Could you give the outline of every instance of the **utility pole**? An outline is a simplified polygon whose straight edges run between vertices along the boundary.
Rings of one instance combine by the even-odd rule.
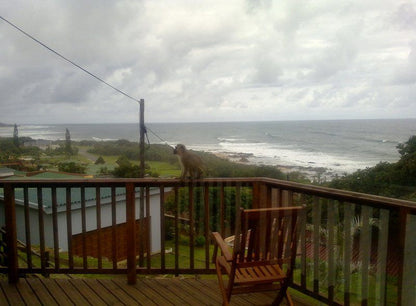
[[[145,135],[146,131],[144,121],[144,99],[140,99],[139,103],[140,105],[140,177],[143,178],[145,174],[145,157],[144,153],[145,149]],[[144,227],[144,218],[145,196],[145,188],[140,186],[140,196],[139,201],[140,199],[139,217],[139,221],[141,233],[149,231],[143,231]],[[144,260],[143,256],[144,252],[144,239],[139,239],[139,266],[142,267],[144,266]],[[147,249],[147,255],[148,257],[151,251]]]
[[[140,177],[144,178],[145,172],[145,159],[144,155],[145,147],[145,133],[144,114],[144,99],[140,99],[139,103],[140,105]]]

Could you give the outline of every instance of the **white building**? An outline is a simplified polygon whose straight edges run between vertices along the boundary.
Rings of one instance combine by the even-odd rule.
[[[150,189],[150,231],[151,253],[159,252],[161,243],[160,224],[160,196],[159,189]],[[67,216],[66,209],[66,190],[63,188],[57,188],[57,214],[59,249],[66,252],[68,248]],[[44,188],[42,193],[45,247],[54,248],[53,222],[51,188]],[[29,188],[29,213],[30,239],[32,245],[40,245],[39,213],[38,208],[37,192],[36,188]],[[92,231],[97,229],[97,218],[96,189],[87,187],[85,190],[85,208],[86,232]],[[78,234],[82,233],[82,222],[81,193],[80,188],[71,188],[71,210],[72,236]],[[112,226],[111,188],[104,187],[100,189],[101,223],[101,229]],[[15,193],[16,210],[17,238],[23,242],[26,242],[26,234],[23,195],[23,189],[17,189]],[[126,211],[125,188],[116,188],[116,203],[115,207],[117,224],[122,224],[126,222]],[[4,204],[2,192],[0,188],[0,226],[5,225],[4,214]],[[139,190],[136,193],[136,219],[139,219],[140,215]]]

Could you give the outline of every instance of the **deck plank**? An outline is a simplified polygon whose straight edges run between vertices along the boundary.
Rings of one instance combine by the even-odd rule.
[[[162,295],[157,291],[149,280],[150,279],[141,279],[136,285],[140,291],[144,292],[143,293],[157,304],[160,305],[174,305],[170,300],[169,298],[163,295]]]
[[[95,291],[91,290],[84,282],[84,280],[74,279],[70,279],[69,282],[78,290],[81,295],[93,305],[102,305],[106,305],[106,304],[99,295],[96,294]]]
[[[204,301],[202,301],[198,298],[199,294],[195,294],[195,292],[190,292],[186,290],[185,289],[185,288],[181,286],[181,280],[172,278],[170,279],[161,279],[157,281],[162,284],[166,289],[170,295],[174,295],[176,296],[188,305],[201,305]],[[208,303],[205,305],[210,305],[210,301],[206,301]]]
[[[25,279],[21,279],[16,285],[16,287],[20,294],[23,300],[27,301],[31,301],[30,305],[33,306],[37,305],[41,305],[41,304],[36,295],[28,284],[27,284]]]
[[[84,279],[83,282],[87,285],[89,289],[93,291],[103,299],[107,305],[126,305],[123,303],[115,296],[110,292],[99,282],[95,279]]]
[[[136,285],[128,285],[126,279],[116,276],[112,279],[89,279],[81,278],[67,279],[45,278],[39,279],[35,278],[21,279],[18,284],[10,284],[5,280],[0,281],[0,305],[34,305],[38,304],[49,305],[154,305],[222,305],[222,300],[216,280],[188,278],[150,278],[138,279]],[[254,294],[247,294],[232,296],[231,305],[266,305],[271,303],[275,293],[258,293]]]
[[[162,284],[159,279],[148,279],[146,283],[149,286],[162,295],[166,298],[174,305],[183,305],[185,304],[182,299],[178,296],[171,293],[170,292],[170,291],[166,289],[165,285]]]
[[[204,295],[206,298],[206,300],[210,300],[217,305],[222,303],[222,300],[220,292],[218,286],[212,286],[210,285],[214,282],[206,282],[196,281],[193,279],[185,279],[181,282],[186,286],[187,286],[192,290]]]
[[[55,280],[58,285],[66,294],[72,302],[76,305],[92,305],[89,300],[88,300],[70,283],[69,279],[57,279]]]
[[[51,293],[53,293],[53,296],[58,305],[63,306],[65,306],[74,305],[74,304],[69,298],[66,294],[57,284],[54,280],[50,279],[42,279],[41,277],[40,281],[46,289]]]
[[[11,284],[9,284],[6,282],[2,282],[0,286],[1,286],[4,292],[6,299],[10,305],[18,305],[23,303],[23,301],[15,285]]]
[[[142,305],[153,305],[157,306],[157,305],[154,301],[150,299],[145,295],[141,292],[140,288],[136,287],[137,283],[136,285],[126,285],[126,280],[124,279],[117,279],[113,282],[121,289],[125,291],[129,296]]]
[[[4,293],[0,282],[0,305],[6,304],[7,303],[7,299],[5,293]]]
[[[108,279],[98,279],[97,281],[110,292],[119,300],[124,304],[126,305],[130,305],[137,304],[137,301],[132,298],[113,281],[114,280]]]
[[[49,293],[48,289],[44,286],[40,280],[41,279],[32,278],[30,279],[26,279],[26,284],[28,284],[36,295],[38,299],[39,299],[41,304],[46,305],[58,305],[58,304],[53,296]],[[31,304],[30,302],[27,304]]]

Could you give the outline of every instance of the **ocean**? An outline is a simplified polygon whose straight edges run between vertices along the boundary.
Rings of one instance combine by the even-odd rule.
[[[191,149],[199,150],[236,158],[243,156],[247,157],[247,163],[278,166],[287,170],[300,170],[305,172],[320,173],[326,177],[351,173],[356,170],[371,167],[382,161],[395,162],[400,158],[396,146],[407,141],[409,137],[416,134],[416,119],[378,119],[372,120],[281,121],[277,122],[241,122],[207,123],[146,123],[150,143],[165,143],[171,145],[182,143]],[[139,138],[139,123],[135,124],[77,124],[55,125],[22,125],[18,126],[19,136],[27,136],[36,139],[54,140],[65,139],[65,128],[69,129],[72,140],[94,140],[98,141],[124,139],[137,142]],[[0,136],[13,137],[13,127],[0,127]]]

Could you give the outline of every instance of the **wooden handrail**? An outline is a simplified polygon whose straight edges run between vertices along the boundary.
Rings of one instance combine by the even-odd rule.
[[[381,261],[376,263],[380,301],[386,301],[384,289],[387,281],[388,260],[393,256],[400,265],[397,271],[397,305],[407,298],[403,280],[415,280],[416,276],[406,274],[405,259],[406,247],[416,251],[416,246],[406,246],[409,217],[416,214],[416,203],[408,201],[268,178],[257,177],[253,178],[211,178],[192,180],[143,178],[135,179],[16,180],[0,180],[0,186],[3,190],[3,201],[5,210],[8,269],[0,267],[0,272],[8,272],[10,282],[17,282],[19,273],[63,273],[126,274],[128,282],[132,284],[136,281],[136,274],[154,273],[193,274],[215,273],[210,261],[211,232],[221,232],[222,237],[233,233],[232,214],[237,213],[242,205],[253,208],[308,205],[309,230],[304,225],[301,237],[301,270],[300,283],[294,283],[293,287],[326,303],[337,303],[334,283],[337,279],[335,273],[335,255],[332,244],[337,241],[336,234],[342,230],[343,240],[342,269],[347,275],[343,303],[351,303],[351,262],[357,258],[356,250],[358,246],[360,264],[364,265],[361,272],[362,292],[363,303],[368,302],[369,272],[374,255],[380,255]],[[135,249],[136,240],[142,233],[145,222],[140,221],[141,226],[136,228],[136,218],[145,216],[150,219],[149,188],[155,188],[155,192],[159,192],[158,208],[160,225],[153,237],[159,235],[161,248],[160,267],[153,267],[148,255],[151,243],[150,232],[146,232],[148,239],[141,240],[139,251]],[[55,267],[33,267],[30,258],[27,267],[18,267],[16,240],[18,233],[25,235],[29,245],[39,244],[41,258],[46,253],[44,232],[48,226],[53,228],[53,236],[49,246],[54,248]],[[74,234],[74,214],[71,210],[71,192],[72,188],[81,190],[80,213],[82,217],[82,264],[75,263],[72,243]],[[87,265],[86,239],[87,225],[92,219],[96,219],[98,246],[98,268]],[[127,232],[127,267],[120,268],[117,263],[118,223],[116,215],[124,214]],[[174,266],[168,263],[165,251],[165,213],[171,214],[171,222],[174,226]],[[111,188],[111,197],[95,203],[101,210],[87,216],[87,209],[91,203],[85,197],[85,188],[96,188],[96,195],[100,195],[100,188]],[[356,216],[362,219],[364,241],[358,245],[347,239],[352,234],[351,223]],[[17,203],[24,206],[23,212],[25,227],[16,225],[15,189],[23,188],[23,200]],[[51,209],[46,210],[54,219],[49,223],[44,220],[42,190],[51,188]],[[65,213],[66,218],[58,219],[57,206],[57,188],[63,188],[66,192],[66,199],[59,213]],[[395,250],[388,249],[391,218],[398,218],[398,232],[394,234]],[[112,268],[103,268],[101,249],[107,241],[111,244],[109,259]],[[180,235],[186,230],[188,235],[189,254],[179,254]],[[63,243],[68,245],[68,267],[59,263],[58,249]],[[328,285],[325,289],[319,277],[322,261],[328,261]],[[202,244],[204,260],[197,263],[196,250],[196,241],[200,234],[206,239]],[[117,208],[119,197],[115,192],[118,187],[125,188],[125,209],[123,213]],[[145,206],[136,203],[136,189],[145,190],[146,202]],[[37,205],[29,204],[28,193],[29,187],[37,190]],[[384,227],[374,234],[370,220],[376,216]],[[170,196],[174,198],[171,211],[164,210],[169,193],[165,189],[173,190]],[[58,225],[68,236],[67,241],[61,241],[58,237]],[[179,256],[189,256],[189,265],[179,265]],[[40,242],[34,244],[31,240],[34,235],[33,228],[40,234]],[[37,209],[36,219],[31,220],[28,215],[30,209]],[[106,225],[109,235],[106,242],[102,230]],[[369,245],[368,241],[377,243],[378,253]],[[328,231],[328,237],[322,240],[323,231]],[[183,217],[189,220],[185,226],[181,221]],[[307,256],[307,242],[311,255]],[[108,209],[104,215],[101,209]],[[140,267],[136,266],[139,257]],[[217,220],[211,224],[212,217]],[[28,222],[40,222],[35,225]],[[330,252],[327,256],[321,252]],[[102,222],[106,218],[107,225]],[[146,253],[147,261],[143,261]]]

